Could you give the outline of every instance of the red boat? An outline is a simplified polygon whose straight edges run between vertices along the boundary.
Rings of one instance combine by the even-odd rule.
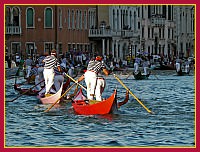
[[[102,101],[96,101],[94,100],[90,101],[86,100],[86,98],[82,91],[82,89],[80,89],[80,90],[74,98],[72,102],[72,105],[74,110],[76,114],[83,115],[90,115],[105,114],[112,113],[116,111],[122,105],[126,103],[127,103],[128,99],[128,95],[127,95],[125,100],[124,101],[117,104],[117,97],[116,99],[117,92],[115,89],[113,93],[108,99],[106,99]]]

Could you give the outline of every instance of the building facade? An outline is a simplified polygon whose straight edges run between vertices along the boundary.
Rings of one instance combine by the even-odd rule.
[[[128,56],[135,57],[139,51],[147,54],[151,56],[156,55],[164,56],[169,58],[174,57],[188,57],[194,55],[195,45],[195,9],[194,5],[180,5],[182,6],[174,5],[130,5],[128,6],[124,5],[116,6],[111,6],[105,7],[103,6],[98,6],[99,10],[101,10],[108,13],[109,18],[105,15],[101,16],[102,12],[97,11],[97,29],[89,29],[89,37],[91,41],[93,41],[95,46],[100,47],[99,50],[102,50],[102,54],[107,54],[112,53],[113,57],[117,60],[121,59],[125,60]],[[104,7],[105,10],[101,9],[101,7]]]
[[[148,54],[149,56],[156,55],[171,57],[188,57],[194,55],[195,45],[195,5],[109,5],[28,5],[21,5],[17,6],[5,6],[5,28],[6,50],[9,55],[13,55],[17,52],[25,56],[28,54],[34,55],[42,53],[49,52],[52,48],[56,48],[60,55],[70,50],[79,51],[88,51],[92,54],[107,55],[111,54],[116,61],[123,60],[127,60],[127,58],[134,58],[138,52],[142,52]]]
[[[25,56],[28,54],[35,55],[47,52],[49,53],[53,48],[57,49],[58,53],[62,54],[70,50],[79,51],[88,51],[90,48],[90,43],[88,37],[88,31],[91,20],[93,13],[91,13],[96,6],[86,6],[72,5],[74,6],[66,5],[22,5],[18,6],[5,6],[5,37],[6,43],[5,45],[7,54],[11,56],[16,53],[20,53],[20,55]]]

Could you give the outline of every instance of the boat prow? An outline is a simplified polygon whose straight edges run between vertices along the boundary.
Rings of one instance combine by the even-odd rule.
[[[72,105],[74,110],[76,114],[83,115],[91,115],[106,114],[114,112],[111,110],[116,108],[112,108],[117,106],[116,101],[116,97],[117,91],[115,90],[111,96],[109,98],[102,101],[98,101],[94,100],[88,102],[84,100],[86,100],[86,98],[84,94],[83,93],[81,88],[74,98],[72,102]]]
[[[52,104],[60,98],[61,96],[63,85],[63,84],[62,82],[60,89],[59,89],[57,93],[56,91],[56,93],[51,95],[51,96],[41,98],[43,97],[39,96],[38,97],[40,100],[42,104]],[[61,101],[56,102],[58,103]]]

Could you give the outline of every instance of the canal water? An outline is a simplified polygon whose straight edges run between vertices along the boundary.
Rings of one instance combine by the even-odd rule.
[[[116,114],[87,116],[79,115],[75,115],[71,107],[71,103],[67,103],[51,109],[49,112],[44,112],[50,105],[41,105],[36,97],[24,95],[12,102],[5,102],[5,146],[8,147],[89,147],[156,147],[195,147],[195,78],[193,70],[190,76],[176,76],[174,71],[153,71],[153,73],[148,80],[135,80],[133,76],[123,75],[119,72],[118,76],[136,97],[149,109],[154,113],[152,114],[148,113],[130,94],[128,103],[122,106]],[[109,97],[116,87],[118,91],[118,101],[123,101],[126,91],[122,85],[111,75],[105,78],[107,85],[103,95],[105,97]],[[9,101],[20,95],[13,89],[14,79],[11,79],[6,81],[5,95],[5,100]],[[23,82],[23,79],[18,79],[17,82]]]

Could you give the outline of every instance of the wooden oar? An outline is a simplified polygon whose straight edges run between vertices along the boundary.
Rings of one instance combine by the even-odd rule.
[[[67,89],[60,98],[55,101],[49,108],[44,111],[44,112],[48,112],[61,98],[68,92],[70,91],[70,89],[77,83],[74,83],[74,84],[70,86],[71,87]]]
[[[125,78],[127,79],[133,74],[127,74],[129,75]]]
[[[33,88],[42,83],[44,80],[42,80],[42,81],[28,89],[28,90],[21,94],[17,97],[10,101],[6,101],[8,102],[12,102],[20,97],[28,92]]]
[[[115,74],[113,76],[117,79],[122,86],[128,91],[129,91],[130,94],[139,102],[146,111],[152,114],[152,112],[139,100],[130,90]]]
[[[84,89],[85,90],[87,90],[84,86],[79,83],[74,79],[70,76],[68,74],[64,73],[67,77],[68,77],[74,82]]]

